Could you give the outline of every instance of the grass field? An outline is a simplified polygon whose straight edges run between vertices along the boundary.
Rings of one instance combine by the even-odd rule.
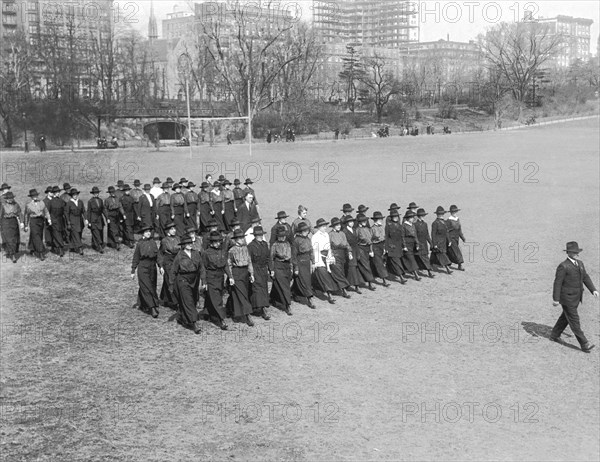
[[[591,354],[582,353],[568,328],[562,345],[548,341],[548,334],[560,312],[552,306],[551,291],[555,268],[564,257],[564,243],[575,239],[584,250],[581,256],[595,284],[599,286],[599,130],[598,119],[509,132],[258,146],[250,159],[245,146],[195,149],[192,160],[184,147],[154,151],[130,150],[77,154],[56,153],[2,156],[2,174],[23,206],[29,189],[67,181],[87,193],[95,183],[104,189],[121,177],[127,181],[186,177],[199,183],[207,171],[233,178],[253,177],[265,227],[269,230],[279,209],[293,216],[299,203],[308,207],[311,221],[338,215],[344,201],[385,212],[392,201],[405,207],[413,200],[431,212],[439,205],[458,204],[465,237],[466,272],[384,287],[331,305],[319,300],[316,312],[295,303],[293,318],[273,309],[270,323],[258,318],[256,328],[240,328],[224,334],[208,322],[200,337],[178,326],[171,311],[163,307],[157,321],[132,308],[138,285],[129,278],[132,250],[48,259],[42,263],[24,255],[16,265],[2,260],[1,455],[4,460],[113,460],[126,461],[241,460],[315,461],[328,460],[446,460],[590,461],[599,459],[600,344]],[[586,292],[580,311],[583,328],[591,343],[600,343],[599,302]]]

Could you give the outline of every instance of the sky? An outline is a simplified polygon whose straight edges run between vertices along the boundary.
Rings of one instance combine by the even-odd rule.
[[[426,1],[414,1],[420,8],[421,42],[434,41],[442,38],[457,41],[468,41],[500,21],[512,22],[517,18],[522,18],[526,10],[533,11],[534,17],[553,17],[559,14],[590,19],[594,21],[591,28],[591,54],[596,55],[600,18],[600,3],[596,0],[572,1],[515,1],[511,0],[489,1],[482,0],[448,1]],[[150,0],[138,1],[114,0],[114,8],[118,6],[132,23],[135,28],[147,34],[150,11]],[[154,0],[154,8],[160,36],[161,32],[161,23],[168,13],[175,11],[189,11],[191,2],[171,0]],[[281,7],[292,8],[303,18],[311,19],[312,0],[279,0]],[[322,0],[323,3],[331,3],[336,0]]]

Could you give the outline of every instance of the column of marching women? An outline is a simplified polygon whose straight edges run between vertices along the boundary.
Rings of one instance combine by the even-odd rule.
[[[92,249],[102,254],[108,246],[120,251],[123,244],[134,248],[131,276],[139,281],[137,306],[155,318],[159,316],[159,306],[177,310],[179,323],[199,334],[203,317],[228,330],[227,318],[253,326],[252,314],[269,320],[268,308],[273,306],[292,316],[292,302],[316,309],[315,297],[336,305],[336,297],[351,298],[350,292],[360,295],[364,289],[375,291],[377,285],[387,288],[393,280],[405,285],[410,278],[418,282],[424,277],[435,278],[434,271],[452,274],[451,264],[464,271],[459,240],[465,240],[458,215],[459,209],[453,204],[447,212],[441,205],[437,207],[431,229],[425,219],[428,212],[411,202],[403,214],[397,204],[391,204],[386,215],[377,210],[369,216],[368,207],[360,204],[356,210],[349,204],[343,204],[341,217],[319,218],[313,226],[308,217],[308,208],[300,204],[297,218],[288,224],[289,215],[282,210],[276,215],[267,241],[251,180],[246,180],[244,189],[237,178],[233,184],[223,177],[214,182],[208,176],[196,192],[196,185],[184,177],[176,184],[170,177],[164,182],[154,177],[153,186],[135,180],[133,188],[121,181],[105,190],[108,196],[102,200],[100,188],[93,187],[86,207],[79,197],[80,192],[68,184],[46,188],[44,199],[32,188],[23,214],[8,185],[1,185],[0,219],[3,246],[7,256],[16,262],[19,251],[21,229],[30,233],[29,251],[43,260],[48,247],[62,258],[66,248],[83,255],[82,233],[86,226],[91,231]],[[158,290],[158,274],[162,275],[162,287]],[[134,233],[143,235],[136,244]],[[108,230],[105,244],[104,228]]]

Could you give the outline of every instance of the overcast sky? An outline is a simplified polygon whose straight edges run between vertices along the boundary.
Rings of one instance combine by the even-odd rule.
[[[591,29],[591,52],[596,55],[600,16],[600,4],[597,0],[577,1],[537,1],[533,2],[521,1],[466,1],[423,1],[417,2],[421,9],[420,21],[421,27],[421,41],[432,41],[449,36],[452,41],[468,41],[499,21],[512,21],[523,16],[523,11],[533,9],[536,17],[554,17],[558,14],[592,19],[594,22]],[[130,13],[129,17],[137,21],[134,26],[146,34],[150,10],[150,0],[132,2],[124,0],[114,2]],[[168,13],[173,12],[175,7],[178,11],[189,11],[191,2],[170,0],[154,0],[154,7],[160,35],[161,31],[161,23]],[[310,19],[311,15],[312,0],[298,0],[294,1],[280,0],[281,7],[291,8],[295,5],[302,18]],[[329,4],[330,0],[322,0]],[[387,0],[376,0],[384,2]]]

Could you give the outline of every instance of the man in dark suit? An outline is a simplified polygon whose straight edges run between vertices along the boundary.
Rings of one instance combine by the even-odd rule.
[[[254,197],[252,193],[246,191],[244,201],[240,207],[238,207],[237,217],[240,222],[241,229],[245,234],[252,225],[252,220],[260,217],[257,207],[254,203]]]
[[[145,184],[143,188],[143,192],[138,201],[136,209],[136,217],[140,228],[147,227],[155,227],[156,206],[154,197],[152,197],[150,184]]]
[[[565,328],[569,325],[580,344],[582,351],[589,353],[595,346],[587,340],[580,326],[580,321],[577,309],[582,300],[585,285],[597,299],[599,294],[585,269],[583,262],[577,259],[578,255],[582,250],[579,247],[577,242],[568,242],[566,248],[568,258],[557,267],[553,290],[553,306],[562,305],[563,312],[554,327],[550,336],[550,340],[555,341],[559,341],[561,335]]]

